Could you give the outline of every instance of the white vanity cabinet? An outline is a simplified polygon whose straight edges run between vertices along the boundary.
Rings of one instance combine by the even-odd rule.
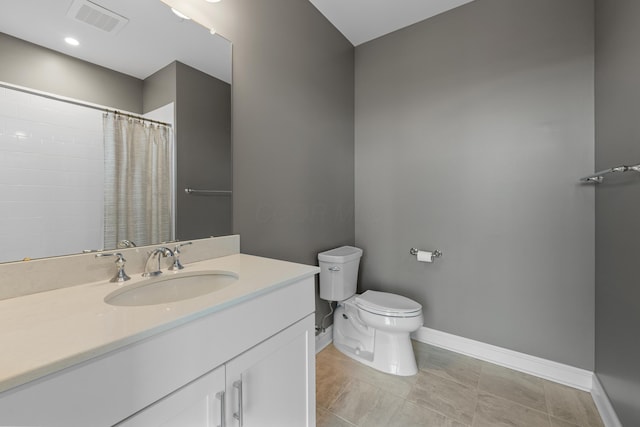
[[[161,427],[270,427],[315,427],[315,344],[314,335],[315,285],[314,270],[300,278],[287,280],[223,304],[181,317],[179,322],[158,327],[106,351],[97,349],[94,356],[35,380],[0,393],[0,425],[63,427]],[[126,319],[165,309],[164,307],[129,307],[122,309]],[[166,309],[179,310],[177,304]]]
[[[315,385],[313,381],[315,368],[313,353],[313,320],[311,315],[237,357],[148,407],[117,425],[119,427],[315,427]]]
[[[173,393],[122,422],[117,424],[117,427],[148,427],[152,426],[173,427],[216,427],[225,425],[223,420],[225,413],[223,406],[225,402],[225,367],[221,366]]]
[[[226,364],[227,416],[227,427],[315,427],[315,357],[314,332],[314,321],[312,316],[289,328],[234,359]]]

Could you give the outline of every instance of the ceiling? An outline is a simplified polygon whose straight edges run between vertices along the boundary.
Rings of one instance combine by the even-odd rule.
[[[182,20],[172,13],[169,7],[158,0],[93,0],[91,1],[129,20],[118,32],[108,32],[66,16],[75,0],[1,0],[0,5],[0,31],[13,36],[138,78],[143,79],[176,60],[227,82],[231,83],[231,43],[218,35],[211,35],[209,30],[191,21]],[[67,45],[63,40],[68,35],[80,40],[80,45],[75,47]]]
[[[470,2],[474,0],[309,0],[354,46],[356,46],[405,27]]]
[[[31,42],[142,79],[175,60],[180,61],[227,82],[231,82],[231,43],[219,36],[212,36],[206,28],[193,22],[179,19],[164,2],[175,3],[167,0],[91,0],[97,4],[129,20],[118,33],[110,34],[68,17],[67,12],[76,0],[3,0],[0,4],[0,31]],[[309,0],[313,5],[355,46],[470,2],[470,0]],[[80,46],[72,47],[65,44],[63,38],[70,35],[80,40]],[[205,3],[207,8],[215,8],[217,3]],[[208,51],[211,55],[203,55],[202,51]],[[185,0],[181,3],[190,4]]]

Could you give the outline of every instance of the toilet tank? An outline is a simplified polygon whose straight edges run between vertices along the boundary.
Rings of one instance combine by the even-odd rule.
[[[362,249],[350,246],[344,246],[327,251],[318,254],[319,265],[321,269],[320,276],[320,298],[329,301],[342,301],[350,297],[356,293],[358,271],[360,259],[363,253]]]

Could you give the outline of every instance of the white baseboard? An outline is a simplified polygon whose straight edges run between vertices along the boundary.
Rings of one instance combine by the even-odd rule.
[[[559,383],[585,391],[591,392],[593,385],[593,372],[514,351],[465,338],[428,328],[423,327],[411,335],[415,340],[449,350],[492,363]]]
[[[316,354],[322,350],[332,342],[333,338],[333,325],[331,325],[325,329],[325,331],[315,336],[316,348]]]
[[[622,427],[622,424],[618,418],[612,405],[604,389],[597,376],[594,373],[593,380],[593,387],[591,391],[591,394],[602,419],[602,420],[606,427]]]

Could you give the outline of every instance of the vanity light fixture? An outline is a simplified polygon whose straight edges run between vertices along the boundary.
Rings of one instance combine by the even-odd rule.
[[[206,2],[211,3],[217,3],[221,1],[222,0],[205,0]]]
[[[80,44],[78,40],[72,37],[66,37],[64,40],[66,43],[72,46],[77,46]]]
[[[187,20],[191,20],[191,18],[184,14],[173,8],[171,8],[171,11],[177,16],[182,19]]]

